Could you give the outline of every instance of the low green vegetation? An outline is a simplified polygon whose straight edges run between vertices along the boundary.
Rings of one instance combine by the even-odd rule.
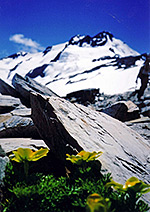
[[[13,152],[14,154],[6,168],[6,174],[4,179],[3,196],[2,204],[3,212],[12,212],[16,211],[23,212],[63,212],[147,212],[150,208],[141,198],[142,194],[150,191],[150,185],[146,184],[135,177],[128,179],[124,185],[118,183],[113,181],[110,173],[104,174],[101,173],[101,163],[97,159],[103,152],[88,152],[82,151],[76,155],[71,155],[67,154],[66,167],[66,175],[56,176],[49,170],[49,174],[46,174],[41,171],[31,172],[32,169],[36,162],[27,158],[30,168],[27,174],[24,174],[24,160],[16,159],[18,152]],[[44,151],[39,154],[44,156],[48,153]],[[29,155],[22,153],[25,151],[21,150],[22,155]],[[27,153],[29,150],[25,150]],[[43,156],[37,158],[39,159]]]

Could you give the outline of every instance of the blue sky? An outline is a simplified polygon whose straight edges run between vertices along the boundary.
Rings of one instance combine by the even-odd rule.
[[[110,31],[115,37],[120,39],[126,43],[132,48],[140,53],[150,52],[150,0],[0,0],[0,58],[4,57],[19,51],[27,51],[34,52],[42,50],[49,46],[61,43],[67,41],[73,36],[77,34],[93,36],[102,31]]]

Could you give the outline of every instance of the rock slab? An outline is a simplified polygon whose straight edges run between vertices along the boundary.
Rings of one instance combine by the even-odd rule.
[[[42,139],[44,140],[46,144],[59,158],[63,159],[63,158],[68,150],[67,147],[71,147],[71,149],[79,151],[83,149],[87,151],[102,151],[103,155],[99,158],[102,164],[103,169],[112,172],[113,179],[123,184],[130,176],[135,176],[144,181],[150,183],[149,173],[150,175],[150,164],[148,159],[150,154],[150,146],[148,142],[136,132],[131,129],[123,123],[101,112],[99,112],[78,104],[74,104],[58,97],[51,97],[47,99],[37,94],[32,93],[31,96],[32,118],[35,125],[38,129]]]
[[[18,74],[15,74],[12,80],[12,83],[15,89],[16,89],[20,96],[20,99],[25,106],[30,107],[30,92],[34,92],[39,93],[45,95],[51,96],[52,95],[57,96],[57,94],[56,94],[48,88],[47,87],[42,85],[38,83],[34,80],[27,76],[24,78]]]

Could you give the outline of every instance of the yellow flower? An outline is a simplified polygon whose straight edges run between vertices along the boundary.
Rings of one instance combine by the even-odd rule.
[[[72,155],[66,154],[67,157],[66,160],[70,160],[71,162],[79,165],[83,161],[87,162],[92,161],[99,157],[99,156],[103,154],[102,153],[101,151],[97,152],[93,151],[94,152],[87,152],[83,150],[76,155]]]
[[[106,199],[99,195],[100,194],[95,193],[90,195],[89,195],[87,199],[87,205],[90,210],[90,212],[94,212],[95,210],[98,211],[103,212],[107,212],[110,207],[111,202],[110,201],[107,197]]]
[[[32,151],[31,149],[27,148],[19,148],[15,151],[11,151],[14,153],[11,155],[10,154],[10,159],[13,160],[17,162],[32,161],[36,161],[45,156],[46,156],[49,150],[45,148],[45,149],[42,148],[36,151]]]
[[[112,187],[117,190],[124,191],[129,191],[127,190],[131,189],[137,193],[141,193],[141,194],[150,192],[150,184],[147,184],[135,177],[132,177],[128,179],[125,183],[125,185],[120,184],[112,180],[112,181],[106,184],[106,187]]]
[[[123,185],[123,189],[127,189],[127,188],[135,186],[137,183],[140,183],[140,180],[139,179],[135,177],[132,177],[130,178],[126,181],[124,187]]]

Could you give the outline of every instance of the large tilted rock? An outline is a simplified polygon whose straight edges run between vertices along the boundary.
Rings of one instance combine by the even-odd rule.
[[[31,94],[30,101],[31,99],[32,117],[33,121],[35,125],[38,129],[39,133],[46,144],[57,157],[62,159],[63,160],[65,159],[65,155],[69,148],[69,146],[75,148],[75,153],[77,149],[77,151],[81,151],[83,149],[82,148],[78,143],[72,136],[72,135],[68,133],[63,124],[64,123],[59,122],[57,116],[53,111],[53,107],[49,104],[48,100],[43,99],[41,95],[35,94]],[[64,101],[71,105],[73,104],[68,102],[70,101],[65,100]]]
[[[19,97],[19,93],[14,89],[16,88],[13,88],[13,87],[9,85],[1,79],[0,80],[0,93],[4,95],[7,95],[11,96],[19,98],[17,97]]]
[[[22,103],[28,107],[30,107],[30,92],[34,92],[39,93],[44,95],[53,96],[59,96],[56,94],[48,88],[47,87],[42,85],[38,83],[34,80],[27,76],[23,78],[23,77],[18,74],[15,74],[12,80],[12,83],[15,88],[19,94],[20,96],[20,100],[21,98]]]
[[[99,158],[102,163],[102,168],[112,172],[113,179],[123,184],[129,177],[134,176],[138,177],[140,179],[150,183],[150,177],[149,179],[150,169],[149,157],[150,155],[150,146],[147,141],[134,131],[121,122],[105,114],[80,105],[71,103],[63,99],[56,97],[50,97],[47,101],[44,97],[35,94],[31,94],[32,118],[39,131],[42,138],[50,149],[62,160],[68,150],[68,145],[80,152],[82,148],[87,151],[103,151],[103,155]]]

